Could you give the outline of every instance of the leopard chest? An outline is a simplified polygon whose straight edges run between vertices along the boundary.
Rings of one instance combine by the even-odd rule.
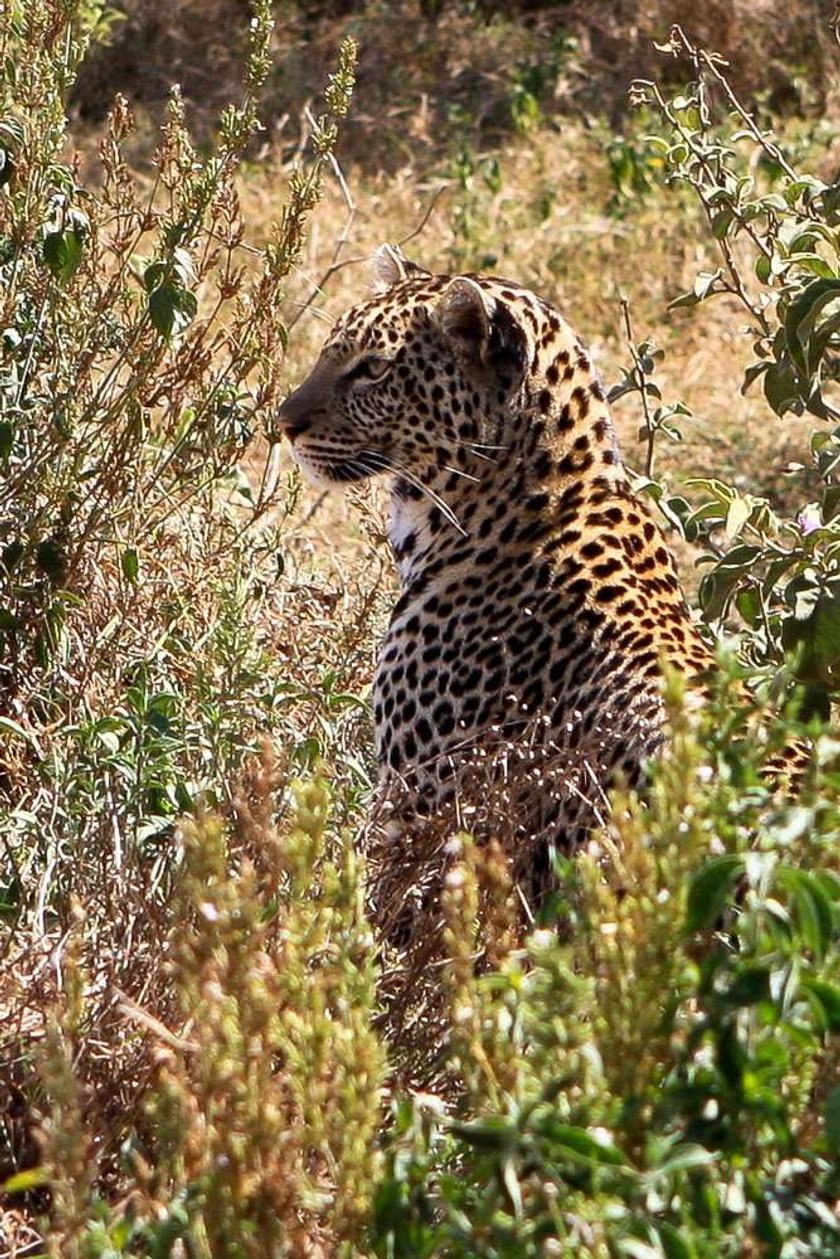
[[[476,557],[453,578],[405,594],[396,608],[380,657],[373,691],[378,753],[386,774],[406,775],[420,769],[436,775],[441,757],[470,756],[478,746],[525,739],[532,748],[536,740],[546,754],[590,743],[597,759],[611,765],[651,743],[659,727],[659,683],[639,677],[613,633],[600,633],[582,591],[569,588],[568,575],[543,560],[515,556],[483,570]]]

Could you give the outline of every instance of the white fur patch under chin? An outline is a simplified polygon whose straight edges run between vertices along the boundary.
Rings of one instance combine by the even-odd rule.
[[[407,540],[413,535],[416,541],[411,553],[400,564],[400,568],[410,567],[412,558],[420,547],[428,526],[428,506],[425,502],[414,499],[403,499],[394,495],[391,499],[389,518],[389,538],[396,555],[402,554]]]

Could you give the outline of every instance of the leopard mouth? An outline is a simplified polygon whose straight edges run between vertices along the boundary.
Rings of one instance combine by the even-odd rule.
[[[343,485],[359,482],[391,471],[386,457],[371,450],[363,450],[351,455],[342,456],[322,451],[307,450],[305,443],[300,440],[293,443],[293,456],[306,480],[316,486]]]

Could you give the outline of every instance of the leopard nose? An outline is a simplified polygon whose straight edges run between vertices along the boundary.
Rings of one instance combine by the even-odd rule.
[[[311,403],[303,394],[303,390],[299,389],[288,396],[279,409],[276,415],[276,429],[293,441],[300,434],[304,432],[310,427]]]

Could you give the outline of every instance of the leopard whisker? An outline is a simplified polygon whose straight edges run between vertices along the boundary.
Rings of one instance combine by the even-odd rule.
[[[475,457],[494,465],[498,465],[498,460],[485,452],[492,451],[505,452],[509,450],[509,446],[492,444],[469,442],[464,442],[465,448]]]
[[[466,472],[452,465],[444,464],[442,466],[443,470],[448,472],[454,475],[459,476],[475,484],[480,484],[480,478]]]
[[[435,505],[464,538],[469,535],[463,527],[454,512],[444,500],[415,474],[405,467],[397,460],[381,452],[372,450],[362,450],[361,457],[366,461],[373,459],[379,461],[378,467],[374,464],[375,469],[382,472],[391,472],[399,476],[417,489]]]

